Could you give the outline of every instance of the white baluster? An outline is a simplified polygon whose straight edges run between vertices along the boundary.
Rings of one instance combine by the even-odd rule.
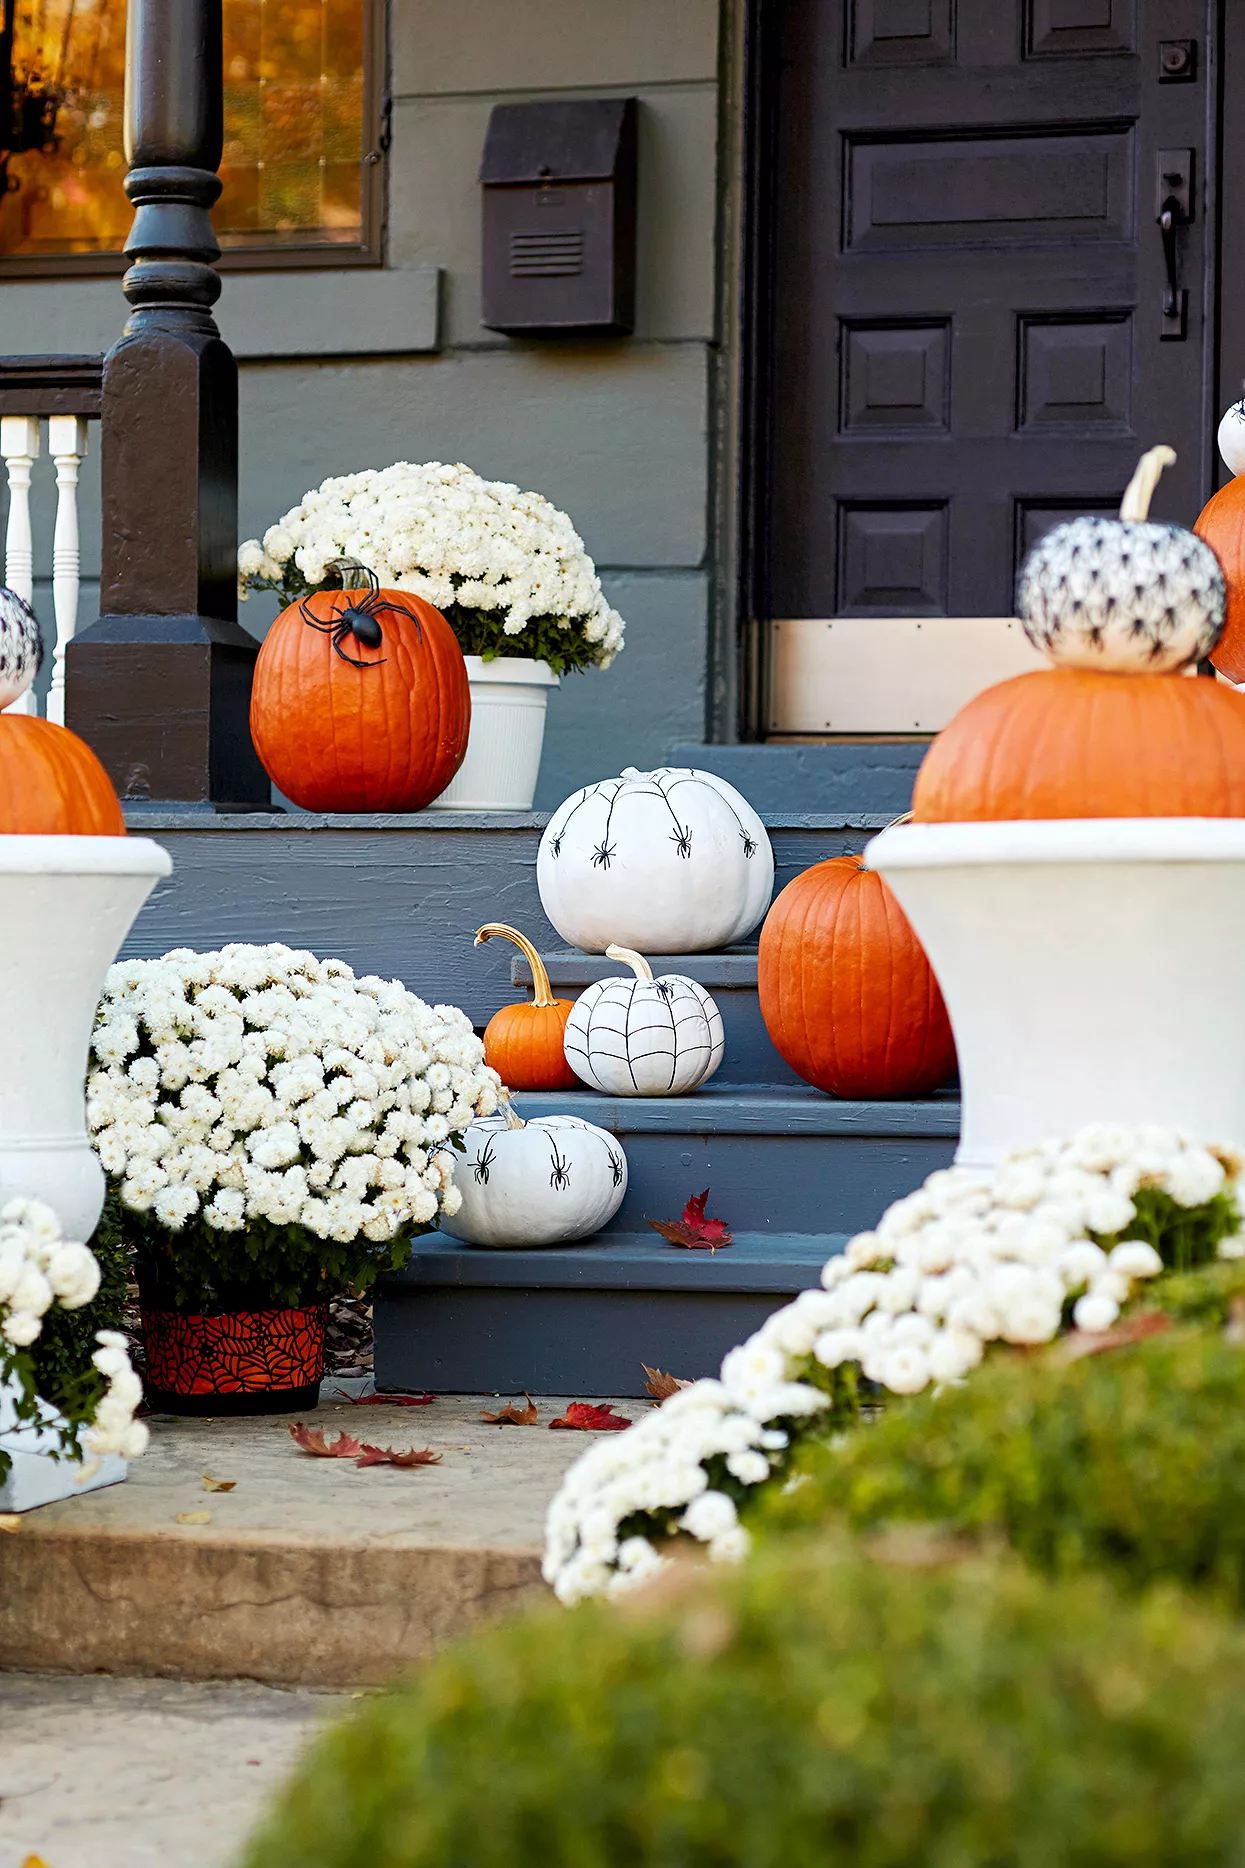
[[[63,726],[65,706],[65,652],[75,633],[79,602],[80,558],[77,492],[80,463],[87,453],[87,421],[78,416],[52,416],[48,423],[49,451],[56,466],[57,504],[53,550],[53,593],[56,624],[56,639],[51,680],[47,701],[47,718]]]
[[[9,507],[5,554],[4,583],[29,603],[33,603],[33,551],[29,493],[33,463],[40,453],[40,426],[38,416],[0,416],[0,452],[6,467],[9,490]],[[28,690],[6,710],[11,712],[33,714],[38,713],[33,691]]]

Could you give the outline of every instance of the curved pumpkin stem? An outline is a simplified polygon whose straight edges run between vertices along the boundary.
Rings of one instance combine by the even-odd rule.
[[[526,1123],[518,1115],[514,1109],[511,1100],[511,1093],[508,1088],[503,1087],[498,1094],[501,1102],[507,1130],[511,1131],[520,1130],[526,1127]]]
[[[651,981],[654,977],[650,965],[644,957],[635,951],[616,945],[609,945],[606,950],[606,957],[631,966],[637,979]]]
[[[506,924],[485,924],[476,932],[474,944],[479,946],[495,936],[511,940],[518,946],[528,963],[532,973],[534,985],[534,1006],[543,1008],[555,1005],[557,1001],[552,993],[546,968],[534,947],[520,931]]]
[[[1148,519],[1150,505],[1159,479],[1164,469],[1175,463],[1177,456],[1172,447],[1161,445],[1148,450],[1140,460],[1121,503],[1119,516],[1122,521],[1138,523]]]

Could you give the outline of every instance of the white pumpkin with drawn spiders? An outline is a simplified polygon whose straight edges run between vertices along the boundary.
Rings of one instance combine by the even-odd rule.
[[[715,774],[690,768],[660,768],[647,773],[629,767],[621,776],[588,786],[564,801],[546,827],[538,853],[537,880],[544,912],[563,939],[584,951],[602,953],[610,943],[657,954],[715,951],[743,939],[761,920],[770,904],[774,873],[773,851],[760,818],[739,792]]]
[[[619,1141],[597,1126],[571,1115],[550,1115],[522,1121],[507,1098],[501,1113],[473,1121],[464,1135],[465,1155],[455,1161],[455,1183],[463,1202],[454,1216],[441,1215],[442,1230],[467,1243],[494,1248],[518,1248],[564,1244],[587,1238],[603,1228],[620,1207],[627,1188],[627,1159]]]

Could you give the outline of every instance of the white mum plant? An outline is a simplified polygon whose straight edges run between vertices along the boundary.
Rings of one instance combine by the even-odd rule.
[[[509,483],[485,480],[464,465],[401,463],[326,480],[266,531],[262,541],[249,540],[238,549],[239,593],[245,600],[253,589],[277,589],[288,604],[314,590],[339,586],[344,562],[367,567],[386,588],[410,591],[445,614],[466,654],[530,656],[547,661],[556,673],[594,665],[607,668],[623,646],[624,622],[604,597],[596,570],[568,516],[542,496]]]
[[[35,1426],[56,1434],[62,1451],[86,1456],[86,1474],[105,1453],[137,1458],[147,1447],[148,1429],[133,1417],[142,1397],[142,1384],[130,1365],[125,1338],[112,1330],[98,1331],[92,1361],[95,1375],[55,1384],[45,1394],[35,1358],[30,1353],[43,1331],[45,1317],[56,1306],[73,1311],[93,1302],[100,1285],[100,1266],[86,1244],[64,1239],[56,1214],[42,1201],[18,1198],[0,1208],[0,1408],[9,1427]],[[0,1446],[0,1481],[12,1462]]]
[[[704,1544],[713,1560],[739,1560],[750,1542],[739,1515],[759,1488],[786,1475],[797,1443],[812,1433],[830,1435],[857,1417],[860,1375],[884,1394],[908,1395],[968,1376],[994,1344],[1041,1345],[1067,1328],[1105,1332],[1145,1280],[1212,1258],[1245,1255],[1234,1185],[1242,1164],[1227,1150],[1203,1147],[1172,1131],[1101,1125],[1009,1156],[995,1172],[953,1167],[933,1173],[921,1189],[891,1206],[875,1230],[858,1235],[824,1267],[820,1289],[805,1291],[723,1361],[719,1378],[684,1387],[629,1430],[593,1445],[571,1469],[548,1514],[544,1574],[563,1602],[631,1590],[664,1566],[666,1542],[682,1534]]]
[[[279,946],[233,944],[211,953],[176,950],[157,960],[120,961],[109,971],[93,1041],[95,1066],[87,1083],[88,1126],[132,1239],[173,1278],[175,1302],[259,1289],[275,1304],[306,1302],[367,1281],[378,1270],[404,1264],[411,1237],[459,1208],[451,1151],[473,1119],[496,1110],[500,1084],[464,1012],[449,1006],[429,1007],[399,982],[356,976],[346,963]]]

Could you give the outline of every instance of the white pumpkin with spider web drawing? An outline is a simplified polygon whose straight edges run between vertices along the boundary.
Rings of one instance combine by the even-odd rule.
[[[545,913],[562,938],[582,950],[600,953],[613,941],[641,951],[667,954],[714,951],[743,939],[760,921],[770,905],[774,873],[773,852],[761,820],[740,793],[715,774],[689,768],[660,768],[647,773],[629,767],[621,776],[590,785],[565,800],[552,817],[541,840],[537,865],[538,886]]]
[[[463,1202],[454,1216],[442,1215],[442,1230],[469,1244],[498,1248],[519,1248],[570,1243],[596,1234],[616,1213],[627,1190],[627,1162],[621,1144],[604,1130],[575,1116],[557,1114],[522,1121],[508,1099],[500,1113],[473,1121],[464,1135],[465,1156],[456,1162],[455,1183]]]
[[[594,1089],[605,1094],[631,1096],[679,1095],[696,1089],[710,1078],[724,1057],[723,1021],[715,1002],[699,983],[683,975],[654,976],[646,959],[625,947],[610,945],[606,956],[632,966],[635,977],[617,976],[591,983],[577,1000],[565,1027],[564,1050],[572,1070]]]

